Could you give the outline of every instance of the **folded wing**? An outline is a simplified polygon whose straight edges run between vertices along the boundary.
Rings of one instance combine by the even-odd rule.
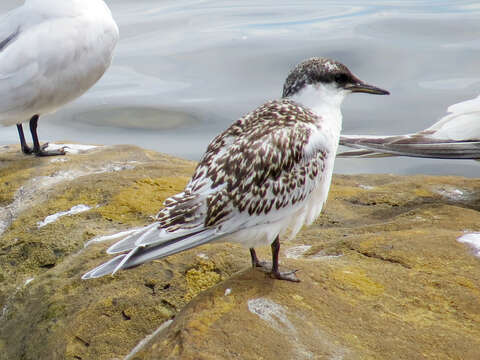
[[[474,99],[455,104],[448,108],[449,113],[432,126],[422,131],[412,134],[392,136],[341,135],[340,144],[358,149],[351,151],[342,152],[337,156],[347,157],[405,156],[448,159],[480,159],[480,95]]]

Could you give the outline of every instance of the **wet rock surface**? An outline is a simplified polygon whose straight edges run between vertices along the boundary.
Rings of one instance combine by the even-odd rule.
[[[101,279],[82,281],[80,275],[108,258],[104,251],[111,241],[87,242],[149,223],[167,196],[182,190],[194,168],[194,163],[129,146],[89,148],[61,158],[41,159],[23,156],[16,147],[3,147],[0,153],[0,359],[395,359],[478,359],[480,344],[480,260],[470,245],[456,241],[465,233],[480,232],[480,183],[476,178],[374,175],[336,176],[325,211],[314,225],[305,229],[292,242],[282,242],[281,261],[283,266],[299,270],[300,284],[273,280],[261,271],[250,269],[248,250],[232,244],[207,245]],[[269,249],[258,249],[262,259],[270,256]]]

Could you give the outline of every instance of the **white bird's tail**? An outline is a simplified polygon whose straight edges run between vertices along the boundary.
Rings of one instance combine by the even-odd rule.
[[[157,228],[160,223],[156,222],[136,232],[119,242],[111,246],[107,251],[110,254],[114,254],[127,251],[129,252],[118,256],[90,271],[83,275],[81,279],[91,279],[101,277],[108,274],[113,274],[119,270],[130,268],[151,260],[165,257],[206,243],[215,240],[225,234],[219,234],[216,229],[203,228],[187,230],[170,234]]]

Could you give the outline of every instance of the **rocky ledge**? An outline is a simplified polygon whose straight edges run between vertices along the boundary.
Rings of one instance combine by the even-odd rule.
[[[70,153],[64,157],[38,159],[21,155],[17,147],[2,147],[0,154],[0,359],[279,359],[478,359],[480,346],[480,204],[480,182],[475,179],[451,177],[372,175],[336,176],[325,212],[313,226],[305,229],[292,242],[282,242],[281,265],[298,269],[302,283],[274,281],[261,271],[250,269],[248,250],[229,244],[207,245],[109,277],[88,281],[80,280],[82,274],[106,259],[105,248],[120,233],[149,223],[167,196],[181,190],[194,169],[194,163],[130,146],[88,147],[70,145]],[[268,258],[270,249],[260,249],[259,254]]]

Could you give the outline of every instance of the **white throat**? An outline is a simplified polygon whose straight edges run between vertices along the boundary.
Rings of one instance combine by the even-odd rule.
[[[314,111],[317,115],[321,116],[323,112],[340,111],[340,107],[348,91],[338,89],[334,84],[320,84],[312,85],[310,84],[291,97],[292,100],[305,106]]]
[[[315,85],[308,85],[302,90],[290,97],[290,99],[308,108],[318,116],[322,118],[324,123],[326,123],[340,133],[342,122],[341,105],[348,92],[347,91],[338,89],[334,84],[317,84]]]

